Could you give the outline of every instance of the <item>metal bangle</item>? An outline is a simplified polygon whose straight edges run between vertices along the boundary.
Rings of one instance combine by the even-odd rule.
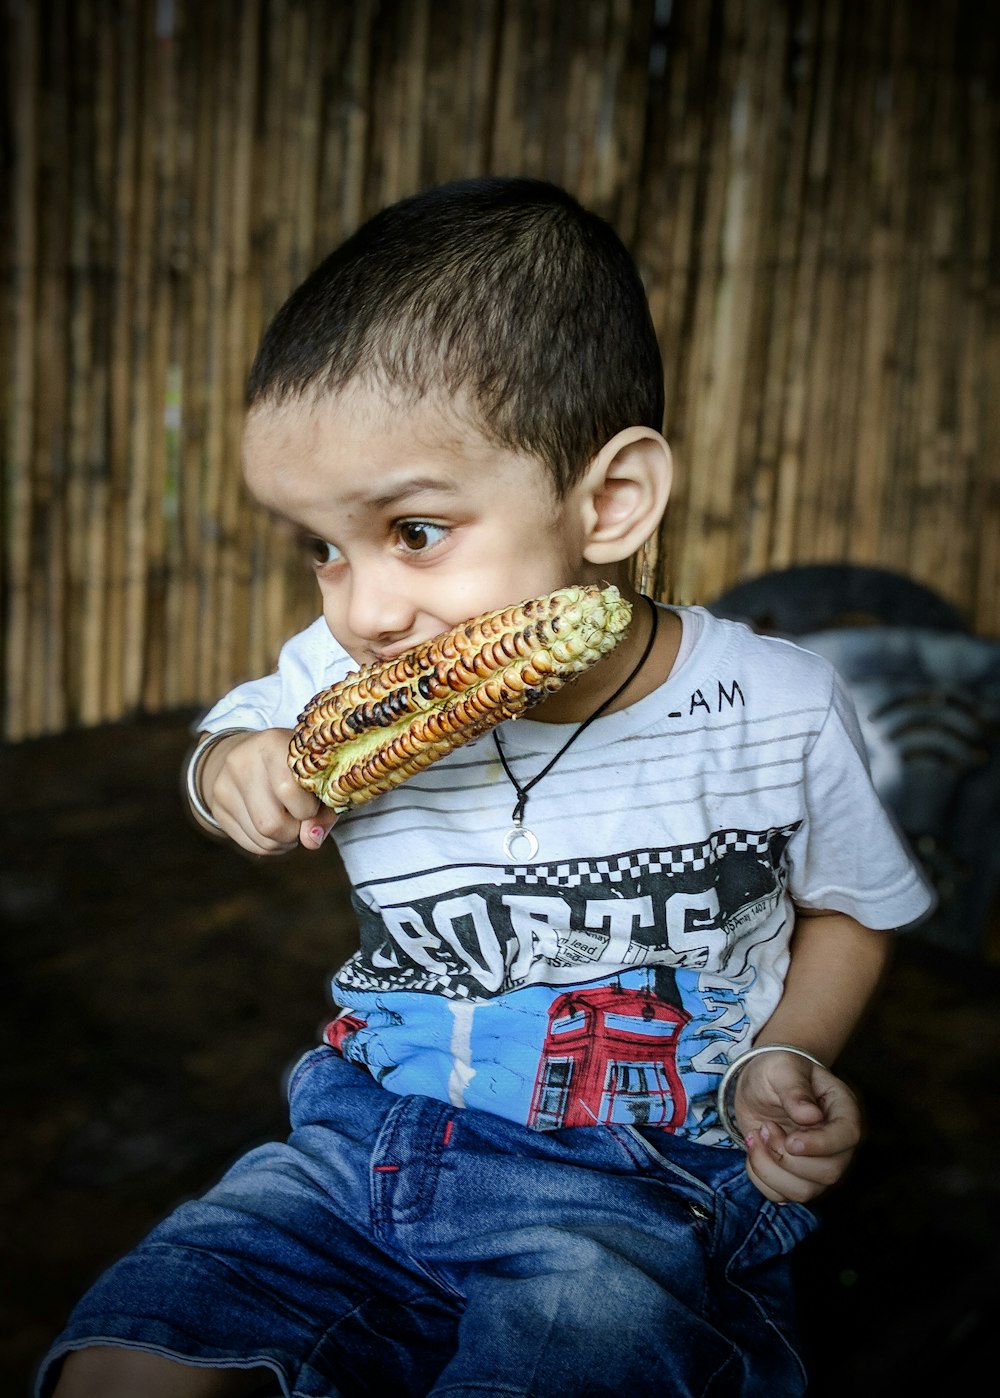
[[[740,1146],[745,1146],[745,1140],[736,1125],[729,1102],[729,1089],[739,1071],[753,1058],[762,1054],[772,1052],[788,1052],[804,1058],[819,1067],[826,1068],[820,1060],[805,1050],[793,1045],[782,1043],[769,1043],[752,1048],[729,1064],[720,1081],[717,1093],[717,1109],[720,1122],[732,1140]]]
[[[186,790],[190,806],[201,822],[209,828],[223,834],[223,828],[214,816],[205,801],[200,788],[200,775],[203,763],[210,750],[219,742],[229,737],[255,730],[241,727],[231,727],[208,734],[201,738],[190,756],[186,770]]]

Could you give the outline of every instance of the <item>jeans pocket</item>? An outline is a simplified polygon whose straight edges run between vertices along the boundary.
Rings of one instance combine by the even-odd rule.
[[[613,1131],[623,1131],[650,1163],[677,1183],[685,1185],[696,1193],[712,1197],[716,1189],[726,1186],[729,1181],[742,1175],[746,1171],[743,1155],[724,1148],[695,1145],[658,1132],[646,1132],[634,1126],[623,1125],[609,1128]],[[662,1137],[664,1149],[660,1149],[657,1139]]]
[[[748,1179],[746,1194],[752,1190],[750,1207],[754,1207],[756,1211],[740,1243],[733,1249],[729,1272],[734,1276],[742,1272],[750,1272],[776,1258],[788,1255],[818,1227],[815,1217],[806,1206],[794,1203],[778,1205],[764,1198]]]
[[[731,1229],[724,1275],[728,1285],[729,1327],[746,1354],[756,1356],[750,1370],[760,1383],[747,1389],[754,1396],[775,1393],[797,1395],[805,1390],[806,1374],[800,1352],[791,1253],[817,1226],[814,1216],[805,1206],[792,1203],[779,1206],[763,1197],[748,1179],[745,1187],[734,1189],[729,1200]]]

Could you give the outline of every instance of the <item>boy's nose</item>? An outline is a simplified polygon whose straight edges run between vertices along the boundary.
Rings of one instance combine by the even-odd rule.
[[[350,596],[347,620],[351,633],[360,639],[374,645],[383,645],[407,636],[411,630],[415,612],[403,589],[376,575],[368,575],[354,579]]]

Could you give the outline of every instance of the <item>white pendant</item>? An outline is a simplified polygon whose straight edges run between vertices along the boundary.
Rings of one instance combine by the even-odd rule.
[[[510,862],[521,863],[531,862],[538,850],[538,841],[533,832],[520,824],[516,824],[507,832],[503,842],[504,853]],[[515,854],[515,847],[519,841],[523,841],[526,847],[524,853],[519,856]]]

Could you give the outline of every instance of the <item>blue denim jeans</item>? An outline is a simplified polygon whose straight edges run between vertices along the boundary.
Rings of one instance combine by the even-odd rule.
[[[535,1132],[500,1118],[422,1097],[392,1095],[329,1048],[318,1048],[301,1060],[290,1081],[291,1136],[245,1155],[203,1198],[185,1203],[100,1279],[78,1305],[39,1371],[38,1395],[50,1393],[61,1355],[94,1343],[139,1347],[196,1365],[271,1369],[284,1395],[531,1395],[535,1398],[580,1398],[584,1395],[797,1395],[806,1385],[791,1330],[790,1250],[814,1225],[807,1209],[772,1206],[748,1181],[739,1150],[696,1146],[658,1131],[618,1125]]]

